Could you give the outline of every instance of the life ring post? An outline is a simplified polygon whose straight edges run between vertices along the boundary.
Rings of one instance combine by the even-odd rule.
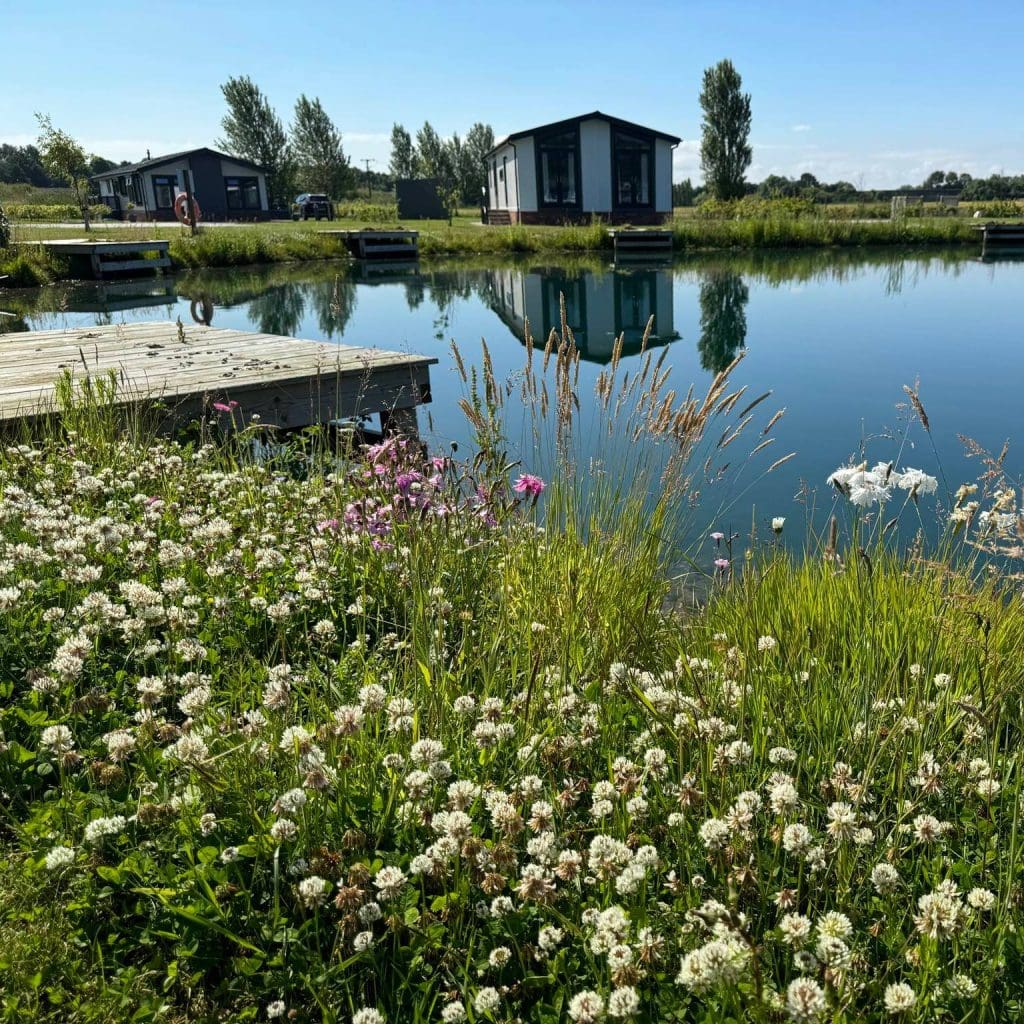
[[[191,168],[185,168],[183,174],[186,199],[186,209],[189,215],[188,222],[189,220],[190,234],[194,237],[197,233],[198,228],[197,224],[199,217],[198,205],[196,204],[193,196],[191,178]]]

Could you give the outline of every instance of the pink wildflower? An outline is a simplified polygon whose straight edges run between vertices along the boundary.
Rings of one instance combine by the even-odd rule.
[[[214,402],[213,407],[216,411],[223,412],[231,412],[239,406],[238,402],[234,400],[230,400],[227,402]]]
[[[542,493],[545,488],[545,482],[540,478],[531,474],[521,474],[513,485],[513,489],[516,493],[529,495],[534,498],[538,497]]]
[[[714,562],[716,569],[724,571],[729,567],[729,560],[725,558],[717,558]]]
[[[717,544],[721,542],[724,538],[724,533],[717,531],[710,533],[711,540],[712,538]]]

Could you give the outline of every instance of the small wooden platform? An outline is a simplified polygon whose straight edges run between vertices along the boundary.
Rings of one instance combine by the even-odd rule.
[[[608,232],[613,241],[614,260],[631,259],[661,259],[670,258],[672,254],[673,236],[671,230],[643,229],[615,229]]]
[[[340,239],[354,258],[364,260],[418,260],[418,231],[401,229],[389,230],[331,230],[322,230],[321,233]]]
[[[112,274],[145,271],[159,272],[172,265],[168,254],[169,242],[164,240],[122,241],[118,240],[54,239],[35,242],[54,255],[69,257],[74,261],[88,267],[92,277],[100,279]]]
[[[235,423],[248,423],[255,414],[264,423],[287,429],[379,414],[383,433],[394,429],[415,437],[417,406],[430,401],[429,367],[438,361],[431,357],[311,341],[166,321],[20,333],[0,338],[0,425],[56,413],[55,383],[67,371],[75,382],[115,375],[120,403],[128,405],[162,403],[166,428],[184,424],[211,411],[212,402],[238,402]]]
[[[1024,252],[1024,224],[990,223],[976,226],[976,230],[982,231],[982,257],[999,252]]]

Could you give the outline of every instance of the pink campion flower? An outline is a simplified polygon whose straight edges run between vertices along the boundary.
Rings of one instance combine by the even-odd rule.
[[[714,562],[716,569],[724,571],[729,567],[729,560],[724,558],[717,558]]]
[[[319,521],[316,525],[316,530],[321,533],[328,531],[337,531],[339,527],[339,520],[336,518],[329,518]]]
[[[223,412],[230,412],[239,407],[238,401],[230,400],[227,402],[214,402],[213,407],[216,411]]]
[[[532,474],[521,474],[513,485],[513,490],[519,494],[525,494],[535,498],[539,496],[544,490],[546,485],[542,479]]]

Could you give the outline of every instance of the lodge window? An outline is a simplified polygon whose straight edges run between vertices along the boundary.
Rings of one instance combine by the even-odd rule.
[[[577,130],[573,129],[537,139],[538,180],[540,185],[540,204],[544,206],[577,206],[579,202],[579,139]]]
[[[228,210],[261,210],[259,194],[258,179],[254,177],[224,177]]]
[[[613,135],[613,186],[614,204],[616,208],[643,208],[653,206],[654,178],[654,143],[652,138],[615,131]]]
[[[501,176],[502,177],[504,192],[504,199],[505,207],[507,208],[509,204],[508,189],[507,164],[507,157],[503,157]]]
[[[168,210],[173,208],[177,183],[177,175],[168,176],[153,176],[152,180],[155,200],[155,208],[159,210]]]

